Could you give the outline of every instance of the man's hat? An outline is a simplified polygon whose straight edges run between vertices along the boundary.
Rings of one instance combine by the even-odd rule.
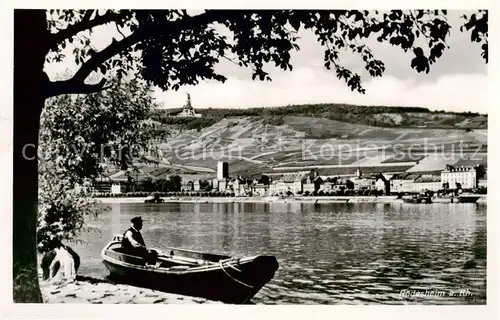
[[[142,223],[142,217],[138,216],[133,218],[132,217],[131,221],[133,224]]]

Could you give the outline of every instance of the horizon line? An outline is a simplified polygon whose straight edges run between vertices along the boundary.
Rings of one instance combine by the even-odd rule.
[[[240,106],[224,107],[206,106],[196,107],[192,105],[193,109],[251,109],[274,108],[291,107],[306,106],[331,105],[335,107],[346,106],[352,106],[382,108],[414,108],[425,109],[431,112],[452,113],[462,114],[467,113],[475,113],[479,115],[488,116],[488,113],[483,113],[479,111],[474,111],[470,110],[464,111],[457,111],[434,108],[421,106],[413,106],[391,105],[378,105],[358,104],[354,104],[339,102],[323,102],[319,103],[305,103],[287,104],[277,105],[255,106],[247,106],[249,107]],[[161,105],[156,109],[174,109],[183,108],[184,105],[178,106],[167,106]]]

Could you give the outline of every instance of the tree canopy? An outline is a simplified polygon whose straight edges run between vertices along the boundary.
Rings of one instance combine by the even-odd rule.
[[[438,60],[448,48],[447,40],[452,28],[447,20],[448,10],[394,10],[389,12],[346,10],[206,10],[196,15],[183,10],[50,10],[46,16],[50,33],[47,44],[50,51],[47,57],[47,61],[59,61],[63,58],[62,51],[67,45],[74,44],[73,57],[79,68],[71,78],[63,81],[49,82],[46,94],[52,96],[64,93],[85,93],[106,89],[106,78],[94,84],[83,83],[94,70],[104,75],[114,71],[120,76],[130,73],[143,78],[164,90],[177,90],[183,85],[196,85],[202,80],[213,80],[223,82],[228,78],[214,70],[214,66],[224,58],[242,66],[252,68],[252,79],[272,81],[268,71],[270,65],[286,70],[294,70],[290,60],[292,52],[300,49],[297,44],[298,32],[302,29],[314,31],[318,42],[324,47],[324,67],[330,69],[354,91],[364,93],[361,76],[345,67],[339,57],[341,51],[346,50],[362,57],[366,71],[373,77],[381,77],[385,70],[385,62],[373,55],[371,48],[365,43],[368,38],[375,38],[380,42],[387,42],[413,54],[410,64],[417,72],[430,72],[430,66]],[[483,59],[488,62],[488,10],[479,10],[473,14],[462,16],[463,23],[460,27],[460,32],[470,32],[471,40],[481,46]],[[93,47],[90,35],[95,27],[113,23],[122,36],[120,40],[114,39],[110,45],[99,51]]]
[[[93,179],[103,170],[102,163],[108,163],[120,166],[125,169],[131,162],[133,153],[144,152],[152,139],[157,137],[159,123],[150,119],[155,108],[155,104],[148,86],[136,80],[120,80],[113,79],[111,89],[86,95],[62,95],[49,99],[42,114],[41,121],[40,139],[41,169],[45,168],[69,179],[74,183],[81,183],[85,179]]]

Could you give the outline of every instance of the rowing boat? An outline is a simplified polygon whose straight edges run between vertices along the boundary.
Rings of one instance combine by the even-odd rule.
[[[109,271],[109,278],[115,281],[177,294],[205,298],[210,300],[236,304],[243,303],[249,303],[251,298],[267,283],[273,278],[278,266],[278,262],[274,256],[256,256],[239,258],[222,255],[200,252],[176,248],[169,248],[163,251],[153,248],[158,254],[157,260],[147,262],[145,258],[124,253],[121,247],[122,235],[116,235],[102,250],[101,255],[104,264]]]

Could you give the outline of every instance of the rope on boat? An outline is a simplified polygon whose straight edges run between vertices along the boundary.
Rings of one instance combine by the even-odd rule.
[[[229,258],[231,259],[221,260],[218,262],[223,263],[227,263],[225,262],[229,263],[228,266],[238,272],[240,272],[242,271],[237,268],[232,264],[229,262],[233,262],[233,261],[238,263],[238,260],[240,259],[233,258]]]
[[[241,272],[241,270],[237,268],[232,264],[231,265],[230,262],[235,262],[239,264],[239,259],[237,258],[228,258],[230,259],[219,260],[219,263],[229,263],[228,265],[231,268],[238,272]]]
[[[254,287],[243,282],[237,279],[232,276],[225,270],[223,265],[224,261],[222,259],[219,264],[221,268],[228,277],[238,283],[249,288],[254,288]]]
[[[232,265],[233,264],[229,264],[228,266],[238,272],[241,272],[241,270],[240,270]]]

